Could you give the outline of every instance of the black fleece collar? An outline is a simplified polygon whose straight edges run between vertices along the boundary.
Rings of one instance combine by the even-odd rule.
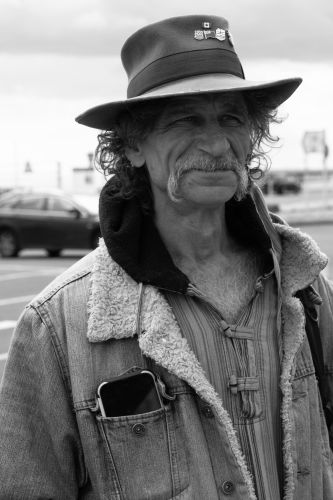
[[[110,255],[135,281],[155,286],[161,289],[185,293],[189,284],[189,279],[174,264],[171,257],[162,240],[154,223],[153,217],[143,213],[138,198],[133,198],[129,200],[117,199],[114,195],[113,181],[112,177],[106,184],[101,192],[99,208],[101,233]],[[268,252],[271,247],[270,239],[265,230],[250,194],[240,202],[231,199],[226,205],[226,220],[229,231],[235,239],[248,246],[255,247],[269,259]]]

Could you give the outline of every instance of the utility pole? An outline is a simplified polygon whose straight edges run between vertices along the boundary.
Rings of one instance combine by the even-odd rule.
[[[323,175],[325,180],[327,181],[329,180],[329,176],[327,164],[327,159],[329,155],[329,150],[328,146],[325,141],[323,152]]]
[[[62,170],[61,163],[59,162],[57,162],[57,187],[58,189],[62,189]]]
[[[91,152],[87,154],[88,158],[88,168],[89,170],[93,170],[94,166],[93,168],[93,160],[94,156],[92,152]]]
[[[33,184],[33,178],[32,173],[33,175],[33,170],[30,162],[28,161],[26,161],[24,169],[24,184],[30,188],[32,188]]]

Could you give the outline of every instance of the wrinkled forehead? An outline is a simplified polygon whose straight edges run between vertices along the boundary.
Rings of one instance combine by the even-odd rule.
[[[127,137],[131,136],[131,140],[137,141],[145,138],[155,130],[160,128],[164,121],[178,114],[196,112],[203,114],[208,113],[208,110],[216,107],[219,113],[230,112],[249,118],[250,112],[246,99],[241,92],[226,92],[224,93],[203,93],[201,94],[172,97],[136,104],[132,106],[118,117],[117,130],[121,137]]]

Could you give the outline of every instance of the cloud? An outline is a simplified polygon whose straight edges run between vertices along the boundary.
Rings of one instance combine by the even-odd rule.
[[[46,2],[42,0],[2,0],[0,8],[0,50],[4,53],[28,53],[32,54],[53,53],[67,55],[106,55],[119,54],[120,48],[126,36],[136,29],[141,17],[124,16],[111,8],[114,3],[101,0],[57,0],[57,2]]]
[[[125,96],[127,84],[127,79],[119,58],[115,56],[111,57],[84,57],[66,56],[55,54],[0,54],[0,67],[6,68],[0,80],[0,96],[14,96],[18,98],[22,96],[48,98],[60,97],[66,100],[76,100],[82,97],[93,101],[97,99],[107,100],[111,98],[117,99]]]
[[[333,5],[331,0],[317,0],[314,8],[313,4],[302,0],[251,0],[239,0],[226,4],[221,8],[220,0],[206,0],[203,7],[201,3],[193,4],[193,0],[170,0],[166,2],[138,2],[134,0],[59,0],[47,3],[43,0],[2,0],[0,8],[0,46],[2,52],[35,54],[46,53],[86,56],[93,55],[104,56],[119,55],[120,49],[125,39],[134,31],[149,22],[154,22],[163,18],[191,13],[200,15],[203,11],[214,14],[221,14],[229,19],[238,52],[243,56],[249,58],[286,58],[292,60],[331,60],[333,56]]]

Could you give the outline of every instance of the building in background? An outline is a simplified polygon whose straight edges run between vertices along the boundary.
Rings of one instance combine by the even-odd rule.
[[[95,169],[93,161],[93,153],[88,153],[88,165],[84,167],[74,167],[72,171],[73,171],[73,177],[72,192],[76,194],[93,195],[99,194],[103,186],[106,182],[104,176]]]

